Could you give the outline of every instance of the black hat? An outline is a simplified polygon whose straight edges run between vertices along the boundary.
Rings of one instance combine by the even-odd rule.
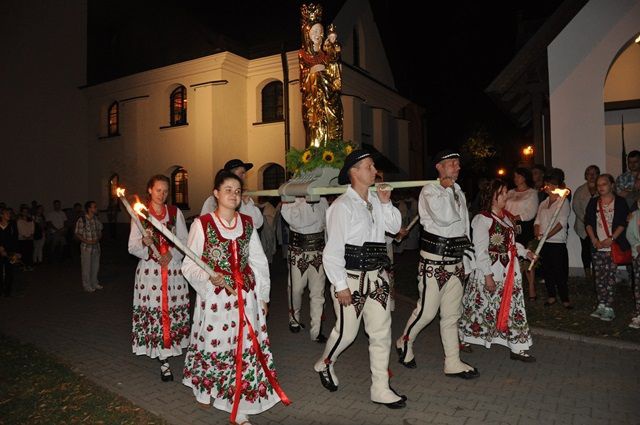
[[[436,154],[433,159],[433,162],[434,166],[440,162],[447,159],[460,159],[461,155],[455,151],[450,149],[444,149]]]
[[[232,159],[225,164],[224,169],[228,171],[230,171],[235,168],[240,167],[244,167],[246,171],[250,170],[253,166],[253,164],[251,163],[244,163],[242,160],[238,159]]]
[[[344,164],[340,171],[338,178],[338,183],[341,185],[348,184],[350,181],[349,175],[349,171],[355,164],[361,160],[373,156],[370,152],[362,149],[358,149],[351,152],[345,159]]]

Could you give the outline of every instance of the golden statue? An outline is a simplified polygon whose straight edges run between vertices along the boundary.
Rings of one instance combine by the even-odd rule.
[[[342,140],[343,134],[343,110],[341,100],[341,74],[340,55],[341,47],[337,40],[337,36],[333,24],[328,27],[329,34],[324,40],[324,29],[321,23],[322,13],[322,6],[314,4],[306,4],[301,7],[301,16],[302,46],[299,52],[300,78],[300,84],[302,96],[302,107],[303,121],[306,132],[306,146],[324,146],[329,140]]]

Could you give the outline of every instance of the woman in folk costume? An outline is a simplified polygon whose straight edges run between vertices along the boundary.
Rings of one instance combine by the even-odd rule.
[[[188,286],[182,275],[181,266],[183,255],[149,223],[142,220],[147,234],[142,234],[132,222],[128,246],[129,253],[140,258],[136,271],[134,289],[132,343],[133,353],[156,358],[161,362],[160,375],[162,381],[172,381],[173,377],[167,358],[181,355],[183,348],[188,347],[189,323],[189,301]],[[165,204],[169,189],[169,179],[162,175],[155,175],[148,181],[147,188],[149,196],[148,211],[175,234],[181,240],[186,241],[187,233],[184,217],[179,209]]]
[[[183,383],[192,388],[198,402],[208,405],[213,398],[213,407],[231,413],[231,424],[249,425],[248,415],[260,413],[270,408],[280,401],[289,405],[289,401],[277,382],[266,324],[267,305],[269,301],[270,283],[268,263],[262,248],[259,237],[250,217],[236,211],[241,200],[242,181],[229,171],[221,170],[216,176],[214,184],[214,195],[217,201],[217,208],[213,213],[205,214],[194,220],[189,233],[188,247],[217,273],[213,279],[189,258],[185,259],[182,269],[185,276],[197,293],[190,343],[185,359]]]
[[[510,355],[511,359],[532,363],[536,359],[526,352],[532,344],[530,332],[526,317],[521,274],[517,256],[533,259],[535,255],[515,241],[515,230],[514,219],[505,209],[507,194],[507,186],[503,181],[495,179],[482,189],[480,211],[474,218],[471,225],[476,259],[476,266],[466,286],[463,298],[463,312],[459,324],[462,343],[483,345],[488,348],[494,343],[508,347],[511,351]]]

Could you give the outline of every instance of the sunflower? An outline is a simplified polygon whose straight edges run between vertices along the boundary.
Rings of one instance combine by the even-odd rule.
[[[335,157],[333,152],[328,150],[325,150],[323,153],[322,158],[325,162],[330,163],[334,161],[334,157]]]
[[[303,163],[307,163],[311,160],[312,154],[309,150],[306,150],[303,154],[301,158],[301,159]]]
[[[346,155],[348,155],[353,151],[353,147],[352,146],[347,144],[344,149]]]

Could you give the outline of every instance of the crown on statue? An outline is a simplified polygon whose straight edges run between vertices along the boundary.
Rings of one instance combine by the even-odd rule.
[[[323,9],[322,11],[322,5],[313,3],[303,4],[301,7],[302,25],[310,27],[316,23],[321,22]]]

